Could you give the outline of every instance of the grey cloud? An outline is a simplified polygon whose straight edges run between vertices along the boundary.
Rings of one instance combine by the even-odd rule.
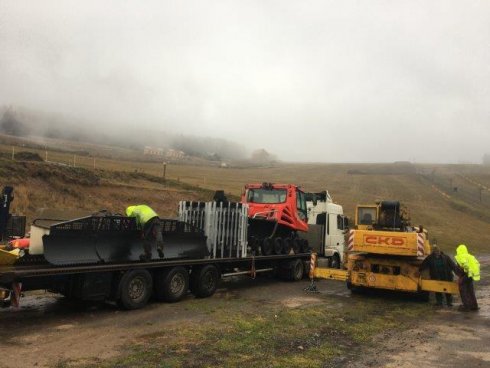
[[[197,134],[239,141],[251,150],[263,147],[285,160],[328,161],[378,161],[409,160],[438,162],[479,161],[490,148],[490,3],[483,1],[292,1],[152,1],[143,3],[135,1],[42,1],[1,1],[0,9],[0,105],[15,105],[67,114],[93,123]]]

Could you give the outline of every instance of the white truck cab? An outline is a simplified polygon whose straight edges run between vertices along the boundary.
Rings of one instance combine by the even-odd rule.
[[[339,269],[344,262],[346,247],[345,235],[348,231],[348,219],[343,213],[343,209],[341,205],[334,203],[328,191],[316,193],[306,193],[308,225],[309,227],[308,233],[303,236],[308,239],[310,246],[318,255],[320,260],[322,258],[326,259],[327,266]]]

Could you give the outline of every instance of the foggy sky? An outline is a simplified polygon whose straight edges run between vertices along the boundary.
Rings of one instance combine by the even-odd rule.
[[[223,1],[0,1],[0,105],[13,105],[76,116],[92,123],[95,130],[100,123],[154,129],[232,139],[252,149],[266,148],[284,160],[297,161],[355,162],[409,160],[419,162],[480,162],[484,153],[490,153],[490,1],[295,1],[291,0]]]

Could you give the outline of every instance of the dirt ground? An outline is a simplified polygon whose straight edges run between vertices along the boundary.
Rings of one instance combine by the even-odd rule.
[[[260,306],[273,305],[286,309],[313,307],[326,304],[334,311],[353,302],[370,302],[381,311],[400,303],[397,297],[386,298],[379,295],[351,295],[343,283],[332,281],[318,281],[319,294],[306,294],[303,289],[309,284],[307,280],[297,283],[287,283],[265,278],[255,280],[241,280],[224,283],[215,296],[205,300],[197,300],[190,296],[176,304],[166,304],[152,303],[142,310],[127,312],[119,310],[110,304],[96,305],[82,305],[70,302],[58,296],[39,292],[25,296],[20,310],[6,309],[0,311],[0,323],[2,334],[0,345],[0,367],[60,367],[104,362],[125,353],[128,346],[140,344],[144,340],[165,330],[191,324],[196,326],[209,320],[217,310],[232,314],[241,312],[260,313]],[[324,364],[325,367],[347,366],[352,367],[417,367],[422,365],[433,367],[481,367],[490,365],[490,283],[484,279],[477,287],[481,310],[476,313],[461,313],[455,308],[437,309],[429,319],[411,320],[409,329],[400,330],[390,329],[376,335],[367,343],[357,349]],[[407,302],[407,309],[413,308],[413,302]]]
[[[372,348],[367,348],[357,361],[351,362],[350,367],[385,367],[389,368],[402,367],[413,368],[422,366],[429,367],[490,367],[490,291],[489,282],[478,286],[477,295],[480,307],[479,311],[475,313],[466,313],[458,312],[456,307],[438,309],[434,317],[422,323],[415,321],[413,328],[402,331],[390,331],[377,336]]]

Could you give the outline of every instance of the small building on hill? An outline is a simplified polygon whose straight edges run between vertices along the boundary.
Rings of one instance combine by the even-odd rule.
[[[159,156],[164,156],[165,150],[162,148],[154,148],[156,147],[145,146],[144,151],[144,155]]]

